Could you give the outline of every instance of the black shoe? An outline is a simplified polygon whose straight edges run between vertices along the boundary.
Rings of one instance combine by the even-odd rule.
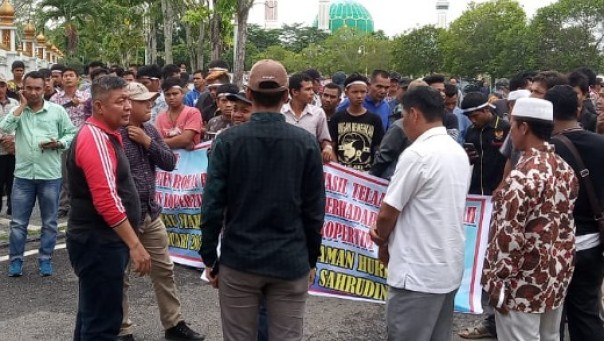
[[[182,341],[201,341],[205,340],[205,336],[198,333],[189,328],[183,320],[175,326],[166,330],[165,333],[165,337],[167,340]]]
[[[117,338],[117,341],[135,341],[133,334],[129,334],[125,335],[119,336]]]

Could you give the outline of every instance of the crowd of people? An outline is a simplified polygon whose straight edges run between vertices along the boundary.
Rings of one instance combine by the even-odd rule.
[[[304,310],[309,284],[314,283],[325,211],[325,190],[322,164],[332,162],[391,181],[375,224],[370,231],[381,261],[388,267],[387,332],[389,340],[449,340],[452,334],[453,302],[463,274],[465,235],[463,219],[467,194],[492,196],[493,210],[482,281],[487,317],[478,325],[459,330],[460,337],[470,339],[497,337],[502,340],[561,340],[567,325],[571,340],[604,340],[601,287],[604,277],[603,230],[604,170],[604,92],[594,71],[584,68],[565,74],[554,71],[524,72],[496,82],[495,92],[486,87],[460,89],[459,80],[436,74],[409,80],[396,72],[376,70],[369,75],[336,73],[326,80],[315,68],[289,74],[278,61],[262,60],[255,64],[243,89],[232,83],[227,62],[217,60],[189,75],[184,65],[108,67],[98,61],[89,64],[83,77],[74,69],[60,64],[27,73],[22,62],[12,63],[13,80],[0,76],[0,190],[6,194],[10,224],[8,277],[22,277],[27,228],[36,200],[41,211],[42,227],[38,260],[40,276],[52,276],[58,219],[68,218],[66,240],[70,261],[79,281],[79,303],[73,340],[134,340],[133,322],[129,319],[129,274],[150,275],[167,340],[204,340],[204,336],[190,328],[182,317],[166,231],[155,196],[155,169],[172,171],[177,161],[173,149],[193,150],[200,142],[212,141],[201,213],[203,241],[200,251],[210,283],[219,290],[224,340],[301,340]]]

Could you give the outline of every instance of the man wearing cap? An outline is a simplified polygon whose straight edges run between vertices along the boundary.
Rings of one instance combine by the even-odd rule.
[[[252,103],[246,96],[246,92],[243,90],[236,94],[227,94],[227,100],[234,102],[232,118],[233,125],[238,125],[247,122],[251,119],[252,109]]]
[[[390,86],[388,90],[388,94],[386,98],[386,100],[388,103],[399,98],[399,83],[402,77],[401,76],[398,72],[393,71],[391,72],[390,73]]]
[[[160,218],[161,208],[155,198],[155,181],[156,167],[169,172],[175,168],[176,158],[153,125],[149,122],[151,114],[151,104],[160,94],[155,92],[149,92],[147,88],[139,83],[133,82],[128,84],[127,88],[132,107],[128,126],[120,129],[125,154],[128,159],[132,176],[139,196],[141,212],[141,224],[135,227],[141,244],[149,253],[151,261],[151,270],[150,275],[153,285],[160,314],[160,319],[165,331],[165,337],[169,340],[203,340],[202,336],[190,329],[183,320],[181,314],[181,307],[174,279],[173,265],[168,252],[168,238],[165,226]],[[124,276],[123,313],[123,318],[118,340],[127,341],[133,340],[133,325],[129,318],[129,302],[128,298],[129,274],[129,269]]]
[[[346,73],[342,71],[337,71],[332,75],[331,79],[331,83],[333,83],[340,86],[342,89],[345,80],[347,77]]]
[[[5,193],[6,197],[7,207],[6,214],[11,216],[11,196],[15,165],[15,138],[14,134],[8,134],[0,130],[0,212],[2,209],[2,202],[1,198]],[[0,121],[14,108],[19,106],[19,102],[14,99],[7,97],[7,81],[4,75],[0,75]]]
[[[12,277],[21,276],[29,221],[32,210],[37,198],[42,220],[42,232],[38,259],[40,274],[49,277],[53,272],[51,260],[56,242],[57,231],[57,216],[59,193],[61,186],[61,153],[68,148],[76,132],[75,128],[65,110],[60,106],[43,99],[44,87],[44,76],[35,70],[24,76],[24,90],[20,93],[21,99],[19,106],[12,109],[0,122],[0,130],[6,134],[15,133],[15,155],[16,159],[11,203],[12,215],[10,226],[10,262],[8,275]]]
[[[402,107],[400,106],[402,99],[408,88],[412,80],[408,78],[402,78],[398,84],[398,88],[397,93],[394,99],[388,102],[390,109],[389,123],[390,125],[395,121],[402,118]]]
[[[223,84],[216,89],[216,104],[217,110],[215,116],[211,119],[209,121],[206,127],[206,132],[204,136],[204,140],[210,140],[223,130],[232,126],[232,117],[234,102],[228,99],[228,95],[233,94],[239,94],[239,87],[234,84]]]
[[[484,289],[489,295],[489,303],[497,309],[495,315],[498,337],[503,340],[544,341],[560,341],[560,324],[564,299],[573,273],[575,252],[575,226],[572,214],[579,187],[577,178],[572,168],[554,152],[554,147],[548,143],[553,129],[553,114],[552,103],[542,99],[524,98],[517,101],[511,116],[511,134],[514,147],[524,153],[517,166],[505,180],[501,188],[493,196],[493,214],[483,272],[482,284]]]
[[[504,115],[503,118],[509,121],[510,119],[509,115],[513,110],[515,103],[518,99],[525,98],[529,98],[530,96],[530,91],[525,89],[520,89],[518,90],[510,91],[507,98],[506,103],[507,111]]]
[[[390,86],[390,75],[387,71],[379,70],[374,70],[371,77],[367,94],[363,102],[363,107],[368,111],[379,116],[382,122],[383,130],[387,131],[390,123],[389,119],[391,111],[388,103],[385,99],[388,93],[388,90]],[[347,97],[338,107],[337,111],[339,112],[347,109],[350,105],[350,101]]]
[[[323,78],[318,70],[312,68],[305,71],[303,72],[308,75],[312,80],[313,94],[314,92],[313,99],[311,103],[311,104],[317,106],[317,107],[321,107],[321,98],[320,94],[322,89],[322,84]]]
[[[314,283],[315,268],[320,249],[322,228],[325,209],[325,191],[321,156],[317,140],[305,131],[287,123],[280,110],[288,97],[288,74],[281,64],[272,60],[261,60],[251,68],[246,96],[253,102],[253,114],[250,122],[232,127],[217,136],[209,162],[207,183],[204,192],[201,227],[204,238],[200,252],[206,267],[206,274],[212,284],[219,287],[223,336],[225,341],[249,341],[257,338],[258,315],[261,298],[265,296],[269,317],[269,339],[284,341],[302,340],[305,305],[309,283]],[[219,262],[216,249],[221,238],[221,254]],[[219,238],[224,225],[224,234]]]
[[[481,195],[491,195],[502,179],[503,175],[503,170],[506,158],[498,151],[509,132],[510,124],[498,116],[494,115],[491,110],[493,106],[488,103],[488,97],[480,92],[472,92],[465,95],[461,108],[472,122],[466,133],[464,146],[473,165],[473,170],[469,193]]]

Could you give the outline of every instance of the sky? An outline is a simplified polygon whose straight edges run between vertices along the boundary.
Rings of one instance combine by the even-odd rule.
[[[388,36],[394,36],[402,33],[407,30],[430,24],[436,24],[437,16],[435,7],[438,0],[356,0],[366,7],[373,17],[376,30],[383,30]],[[289,24],[300,22],[311,25],[318,11],[318,0],[279,0],[279,22]],[[538,9],[555,2],[557,0],[518,0],[530,19]],[[450,4],[447,20],[449,23],[459,17],[467,7],[471,0],[449,0]],[[264,0],[258,0],[250,14],[250,23],[264,25]],[[479,3],[489,0],[474,0]]]

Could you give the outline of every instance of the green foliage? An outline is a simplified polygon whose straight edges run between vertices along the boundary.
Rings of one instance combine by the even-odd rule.
[[[555,69],[564,73],[580,66],[587,66],[597,69],[604,66],[604,0],[560,0],[540,9],[530,21],[516,0],[489,0],[470,4],[464,13],[445,30],[429,26],[420,27],[393,38],[387,37],[382,30],[368,35],[345,27],[333,34],[297,23],[284,26],[278,29],[265,29],[257,25],[248,25],[245,59],[245,67],[248,71],[254,62],[262,57],[280,60],[291,72],[316,67],[326,76],[340,70],[347,72],[370,72],[374,69],[396,70],[407,75],[417,76],[437,72],[466,77],[489,75],[493,78],[508,77],[521,70],[536,70]],[[36,8],[35,14],[31,16],[39,31],[43,30],[47,38],[65,52],[67,63],[84,63],[99,59],[109,63],[143,63],[147,43],[143,33],[145,14],[154,24],[157,51],[164,50],[163,15],[158,0],[15,0],[18,8]],[[232,62],[233,50],[233,19],[239,7],[252,0],[170,0],[175,10],[173,41],[174,62],[186,62],[192,58],[199,65],[215,56]],[[186,29],[193,33],[187,41]],[[30,17],[18,17],[20,22]],[[161,63],[163,53],[157,53]],[[201,41],[192,38],[202,36]]]
[[[442,49],[442,37],[444,33],[444,29],[440,29],[433,26],[424,26],[394,39],[393,46],[393,61],[395,69],[405,74],[421,76],[422,75],[441,71],[443,70],[444,56]]]
[[[512,51],[522,51],[522,46],[516,46],[519,42],[512,38],[518,35],[523,35],[526,28],[526,14],[516,1],[510,0],[497,0],[478,4],[472,3],[469,7],[458,19],[453,22],[444,37],[443,46],[443,51],[445,55],[445,68],[455,75],[475,75],[486,73],[497,77],[508,74],[510,70],[506,69],[507,60],[514,55]]]
[[[603,34],[601,24],[604,20],[604,0],[561,0],[549,6],[540,9],[531,24],[531,30],[539,39],[534,39],[532,48],[536,53],[536,64],[543,69],[571,70],[580,66],[587,66],[595,68],[601,65],[603,59],[601,55]]]

